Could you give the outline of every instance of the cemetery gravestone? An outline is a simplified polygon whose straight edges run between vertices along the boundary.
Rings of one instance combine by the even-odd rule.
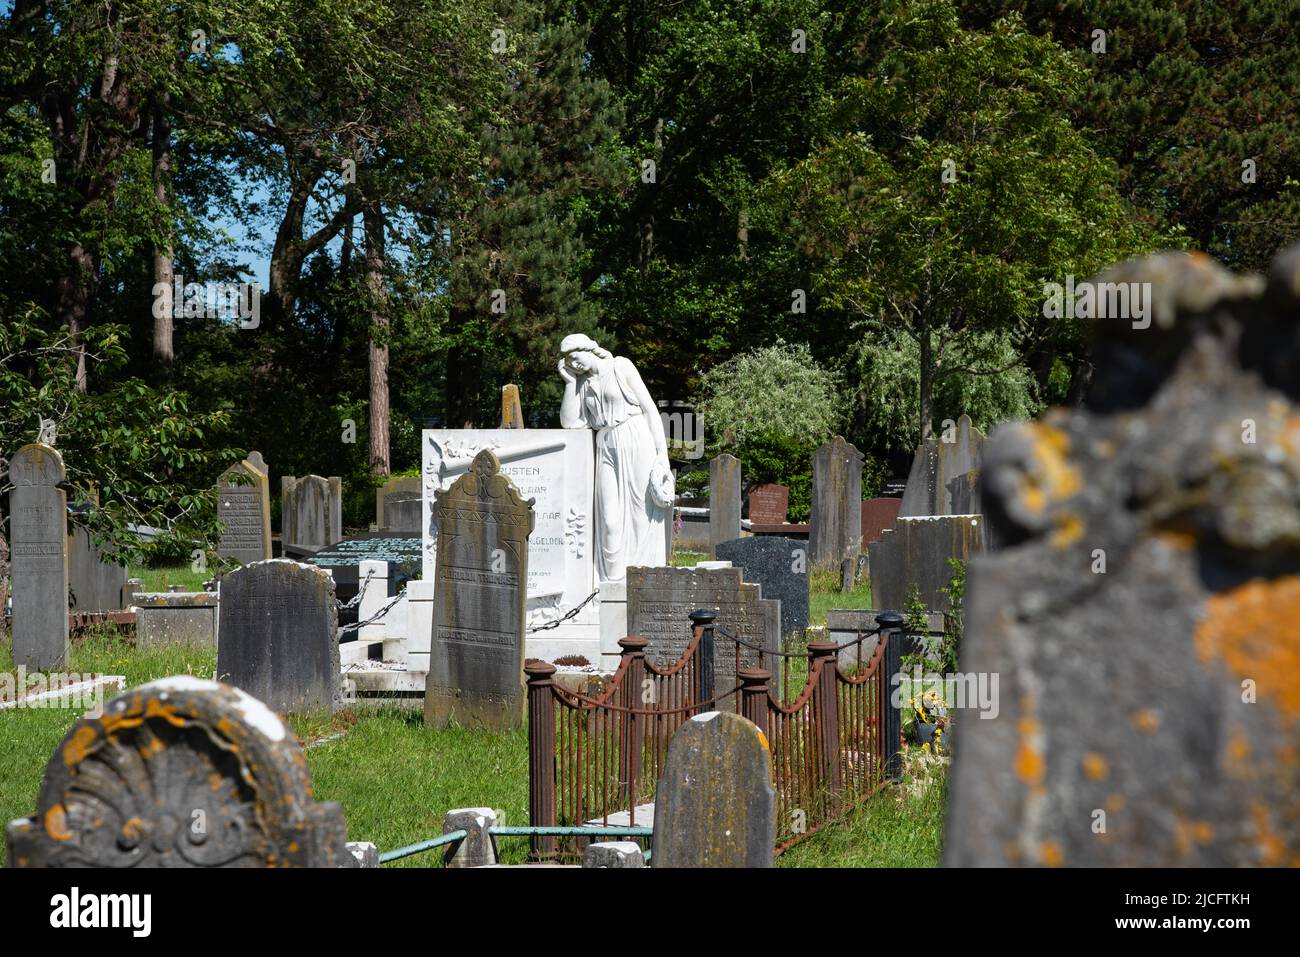
[[[877,541],[881,538],[885,530],[895,527],[901,504],[901,498],[878,497],[862,501],[861,507],[862,548],[865,550],[870,543]]]
[[[713,569],[679,568],[633,568],[628,571],[627,590],[628,634],[648,640],[646,653],[661,665],[668,665],[679,659],[691,640],[690,614],[699,608],[717,612],[716,626],[766,651],[779,651],[781,646],[781,601],[764,598],[760,584],[742,582],[741,569],[733,567]],[[718,634],[715,638],[714,670],[716,694],[723,694],[736,686],[736,643]],[[741,645],[740,667],[758,667],[759,651]],[[774,666],[775,659],[769,656],[765,662],[775,675],[773,683],[779,695],[781,669]]]
[[[114,611],[121,609],[122,592],[128,577],[128,570],[125,565],[103,560],[87,529],[81,526],[74,526],[68,545],[70,601],[71,610],[77,612]]]
[[[215,648],[217,643],[217,624],[218,596],[211,592],[168,592],[164,593],[135,593],[131,599],[136,615],[136,643],[138,647],[169,645]]]
[[[784,486],[772,484],[765,484],[752,487],[749,496],[749,518],[752,525],[764,526],[785,524],[788,513],[789,489]]]
[[[413,534],[417,536],[421,535],[422,501],[421,480],[417,477],[390,478],[376,493],[376,526],[380,532]]]
[[[425,699],[425,722],[440,727],[454,720],[462,725],[502,730],[521,724],[524,714],[523,669],[528,540],[534,524],[533,500],[523,500],[514,484],[500,473],[500,461],[490,449],[477,453],[469,471],[436,497],[438,546],[433,625]]]
[[[318,549],[334,544],[342,538],[341,508],[342,486],[340,477],[325,478],[317,475],[309,475],[302,478],[282,476],[282,540],[285,546],[291,545],[303,549]]]
[[[505,429],[521,429],[525,427],[524,423],[520,393],[517,385],[512,383],[502,386],[502,406],[500,428]]]
[[[220,558],[234,559],[243,565],[272,558],[269,481],[264,462],[259,452],[252,452],[245,460],[223,473],[217,484],[217,513],[224,526],[216,552]]]
[[[11,572],[13,588],[12,640],[15,665],[39,671],[57,670],[65,666],[68,649],[68,615],[67,518],[66,493],[58,486],[66,477],[61,457],[55,449],[39,444],[28,444],[17,451],[9,462],[9,475],[13,488],[10,493]]]
[[[742,580],[760,584],[764,599],[779,599],[781,610],[781,634],[783,638],[800,636],[808,625],[809,611],[808,542],[773,536],[739,538],[722,544],[716,548],[718,558],[729,561],[742,570]]]
[[[963,415],[938,435],[927,438],[915,455],[898,514],[902,517],[960,514],[975,514],[981,512],[978,484],[984,436],[973,425],[968,415]]]
[[[772,764],[768,742],[757,726],[739,715],[726,712],[707,712],[684,722],[669,744],[664,771],[655,792],[653,868],[699,867],[726,868],[772,867],[776,830],[776,797],[772,782]]]
[[[715,557],[715,549],[718,544],[738,538],[741,532],[741,470],[739,460],[727,452],[710,461],[710,494],[709,503],[710,541],[709,558]]]
[[[949,611],[950,601],[945,591],[954,575],[949,559],[967,560],[985,551],[984,536],[985,518],[981,515],[948,515],[921,517],[900,517],[892,530],[885,531],[880,540],[868,546],[873,602],[884,609],[906,611],[911,584],[917,585],[921,601],[927,610],[939,613]]]
[[[818,449],[814,456],[811,524],[809,536],[810,556],[815,568],[838,568],[842,559],[858,557],[861,544],[861,476],[863,456],[853,445],[838,436]]]
[[[1167,252],[1107,269],[1098,281],[1150,285],[1154,321],[1142,329],[1128,319],[1098,320],[1092,386],[1084,408],[1054,410],[1038,421],[1001,426],[990,436],[983,455],[983,505],[1004,548],[970,564],[960,670],[1000,675],[999,714],[991,721],[972,710],[960,712],[943,853],[948,866],[1195,867],[1290,866],[1300,860],[1297,730],[1300,726],[1300,497],[1300,346],[1294,319],[1300,307],[1300,245],[1276,257],[1267,277],[1235,277],[1209,256]]]
[[[108,702],[101,717],[78,720],[48,763],[33,816],[10,823],[6,831],[9,867],[53,867],[357,867],[347,848],[345,820],[339,804],[314,802],[305,757],[293,734],[263,703],[235,688],[184,675],[144,684]]]
[[[223,578],[221,582],[217,671],[219,678],[253,695],[279,713],[299,713],[316,710],[336,710],[341,703],[337,616],[333,581],[323,569],[285,559],[275,559],[240,567]]]

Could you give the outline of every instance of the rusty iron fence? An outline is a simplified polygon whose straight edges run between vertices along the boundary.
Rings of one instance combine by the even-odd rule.
[[[530,825],[537,828],[652,824],[650,808],[672,735],[689,717],[711,710],[734,709],[755,723],[769,740],[777,800],[777,848],[779,852],[844,815],[898,772],[902,720],[892,702],[890,676],[899,672],[903,618],[889,611],[877,618],[878,627],[846,643],[812,642],[805,652],[772,651],[752,644],[716,626],[716,612],[699,610],[691,614],[692,637],[679,659],[661,666],[648,656],[646,638],[622,638],[620,664],[605,690],[596,698],[562,688],[554,679],[555,666],[536,660],[525,663],[528,688]],[[530,850],[536,860],[581,857],[580,837],[536,834]],[[719,641],[734,645],[737,683],[732,689],[716,692],[715,650]],[[807,677],[799,691],[790,686],[791,664],[795,658],[807,658]],[[781,667],[783,694],[772,693],[773,671],[769,665]],[[757,663],[742,664],[742,647],[757,652]],[[863,642],[879,636],[873,651],[864,655]]]

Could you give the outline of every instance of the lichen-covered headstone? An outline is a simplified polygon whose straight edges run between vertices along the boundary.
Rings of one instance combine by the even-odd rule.
[[[11,822],[6,829],[9,867],[356,867],[356,859],[346,850],[346,828],[339,804],[314,802],[305,757],[292,733],[265,704],[236,688],[188,676],[174,676],[142,685],[108,702],[101,717],[84,717],[73,726],[48,763],[33,816]]]
[[[775,842],[776,803],[769,743],[756,725],[739,715],[728,712],[707,712],[686,721],[672,737],[655,796],[654,843],[651,866],[657,868],[688,867],[771,867]]]
[[[20,447],[9,462],[10,500],[10,533],[12,592],[12,637],[14,664],[32,670],[58,670],[65,665],[69,646],[68,617],[67,517],[66,492],[59,486],[66,476],[62,459],[55,449],[38,443]]]
[[[264,461],[259,453],[253,451],[245,460],[229,469],[217,481],[217,513],[224,526],[217,547],[217,556],[234,560],[244,564],[267,560],[272,558],[269,480]]]
[[[714,558],[716,545],[740,537],[741,527],[741,468],[739,460],[733,455],[723,453],[710,461],[709,517],[710,535],[709,557]]]
[[[863,454],[839,435],[817,449],[813,464],[813,482],[809,536],[810,558],[815,568],[838,568],[842,559],[858,557],[861,545],[861,479]]]
[[[446,491],[438,492],[435,502],[438,537],[433,625],[424,707],[425,723],[441,727],[453,721],[466,726],[502,730],[521,724],[524,717],[523,662],[529,536],[534,527],[533,499],[523,500],[514,484],[500,472],[500,463],[493,451],[484,449],[475,456],[471,468]]]
[[[341,703],[337,616],[334,585],[328,573],[318,567],[281,558],[239,567],[221,580],[217,669],[219,679],[246,691],[280,713],[298,713],[320,710],[336,710]]]
[[[1267,279],[1232,276],[1204,255],[1165,254],[1114,266],[1101,280],[1147,292],[1148,314],[1099,320],[1094,379],[1085,410],[1055,410],[1038,421],[1000,427],[983,451],[983,505],[1005,550],[971,562],[960,671],[1000,676],[997,717],[959,714],[944,848],[949,865],[1182,866],[1300,865],[1300,396],[1300,250],[1298,245],[1278,256]]]

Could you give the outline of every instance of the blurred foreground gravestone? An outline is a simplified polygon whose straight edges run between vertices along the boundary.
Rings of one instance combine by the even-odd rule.
[[[35,814],[7,825],[8,867],[356,867],[357,861],[347,848],[344,817],[339,804],[314,802],[305,757],[293,734],[264,704],[236,688],[188,676],[176,676],[142,685],[106,704],[102,717],[78,720],[52,756],[41,785]]]
[[[1101,276],[1104,282],[1146,284],[1153,310],[1147,317],[1102,319],[1086,409],[1053,411],[1038,421],[1002,426],[983,448],[983,505],[1005,550],[971,562],[961,672],[1000,675],[1000,709],[988,720],[969,710],[960,715],[944,847],[946,864],[960,866],[1275,866],[1300,864],[1300,455],[1300,245],[1279,254],[1267,279],[1232,276],[1204,255],[1166,254],[1120,264]]]
[[[685,721],[669,743],[664,772],[656,788],[652,868],[695,867],[723,868],[772,866],[775,837],[776,800],[768,742],[755,724],[731,712],[707,712]]]

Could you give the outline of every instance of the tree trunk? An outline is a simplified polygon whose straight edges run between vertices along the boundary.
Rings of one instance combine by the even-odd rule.
[[[390,408],[388,375],[389,361],[387,300],[384,279],[385,264],[384,215],[380,206],[367,207],[363,215],[366,246],[366,283],[370,323],[369,352],[369,456],[372,475],[385,476],[390,473]]]
[[[1094,371],[1090,349],[1076,358],[1074,362],[1066,400],[1068,406],[1079,407],[1084,403],[1090,386]]]
[[[153,275],[155,288],[162,287],[163,307],[155,309],[153,335],[153,356],[165,375],[169,378],[174,360],[173,327],[173,305],[174,251],[171,237],[170,192],[171,157],[170,128],[167,117],[169,95],[163,91],[155,104],[153,122],[153,178],[154,198],[159,210],[164,211],[168,221],[166,238],[153,249]]]
[[[922,314],[918,319],[920,356],[919,365],[919,403],[921,434],[922,442],[932,435],[934,372],[933,347],[928,319]]]
[[[76,388],[78,392],[86,393],[88,385],[86,354],[83,338],[89,319],[89,306],[95,280],[95,263],[93,257],[79,244],[74,243],[68,250],[69,269],[59,280],[57,287],[56,318],[62,323],[67,325],[77,358],[76,365]]]

